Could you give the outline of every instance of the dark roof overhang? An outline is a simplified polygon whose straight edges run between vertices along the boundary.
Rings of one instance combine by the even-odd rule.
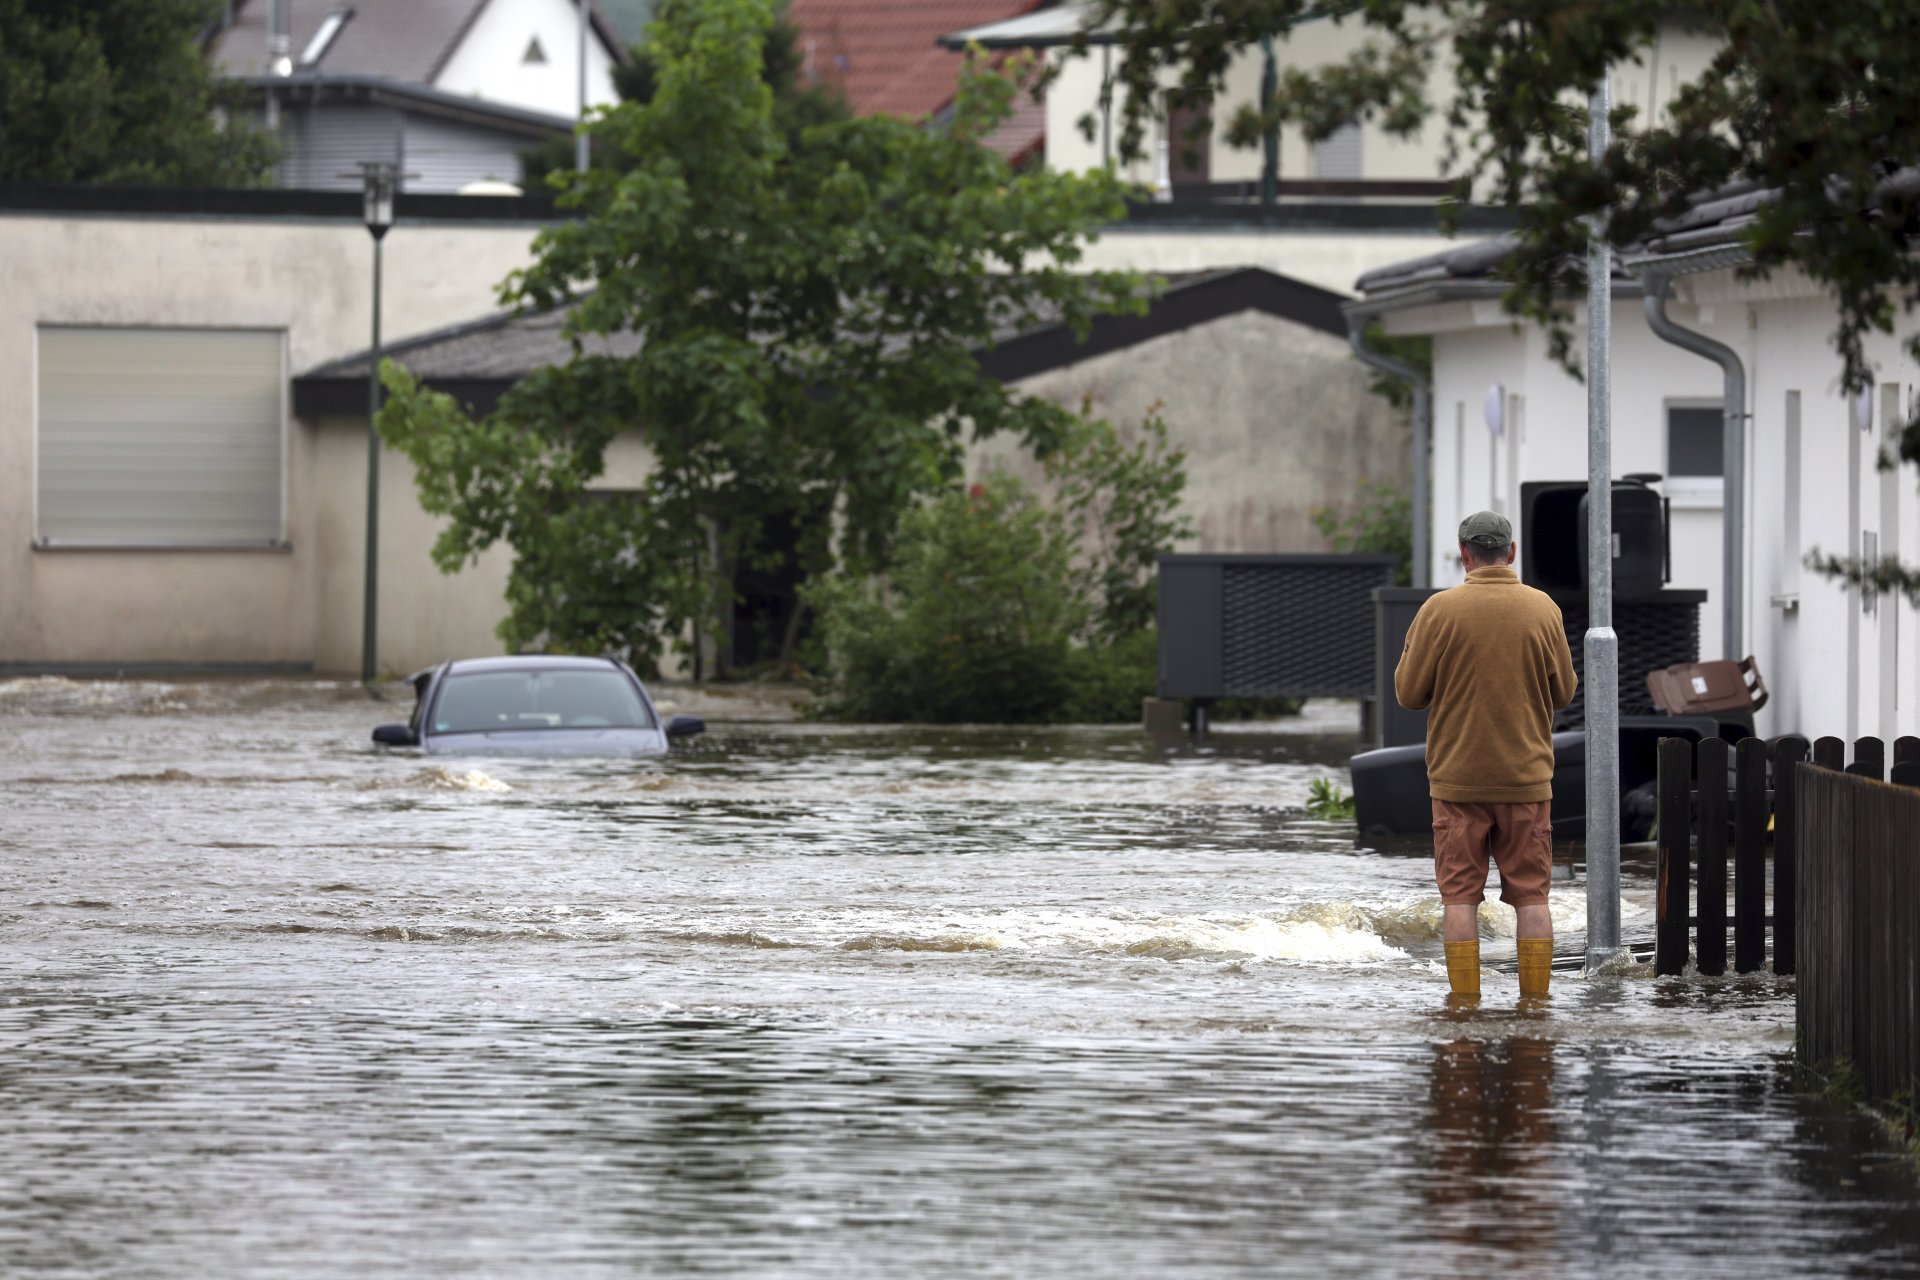
[[[555,116],[379,76],[303,71],[285,76],[250,76],[234,80],[257,93],[276,92],[285,102],[343,102],[383,105],[536,138],[570,134],[576,123],[572,117]]]
[[[1004,381],[1018,381],[1245,311],[1259,312],[1344,339],[1347,329],[1340,294],[1260,268],[1234,268],[1169,278],[1167,287],[1151,301],[1145,314],[1097,316],[1082,342],[1063,324],[1051,324],[1003,338],[975,352],[983,370]],[[504,313],[420,335],[382,350],[384,355],[405,361],[410,354],[421,360],[416,371],[427,386],[451,395],[474,413],[489,413],[509,387],[552,358],[551,319]],[[365,416],[369,407],[369,352],[362,351],[316,367],[293,379],[293,411],[300,417]],[[484,375],[471,372],[474,366],[436,376],[432,366],[435,350],[450,350],[457,342],[470,351],[474,337],[502,339]],[[509,367],[514,326],[527,323],[526,345],[532,356],[523,367]]]

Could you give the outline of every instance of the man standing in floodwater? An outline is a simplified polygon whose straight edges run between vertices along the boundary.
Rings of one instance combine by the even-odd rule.
[[[1428,598],[1414,619],[1395,673],[1396,699],[1409,710],[1429,709],[1426,759],[1433,819],[1436,878],[1444,908],[1443,932],[1450,985],[1455,996],[1480,995],[1480,956],[1477,919],[1491,856],[1501,873],[1501,899],[1515,909],[1521,996],[1547,995],[1552,953],[1552,925],[1548,902],[1551,867],[1552,712],[1570,703],[1578,686],[1559,608],[1544,593],[1520,583],[1511,566],[1515,557],[1511,523],[1494,511],[1470,515],[1459,527],[1459,546],[1466,582]]]

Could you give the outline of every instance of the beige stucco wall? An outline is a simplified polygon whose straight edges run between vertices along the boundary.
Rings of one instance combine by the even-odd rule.
[[[286,334],[287,367],[293,374],[367,346],[371,316],[370,239],[357,220],[10,214],[0,217],[0,664],[314,664],[323,671],[358,671],[360,542],[364,513],[364,434],[358,455],[317,424],[287,423],[284,551],[36,550],[34,542],[34,332],[39,324],[274,328]],[[508,271],[526,263],[533,229],[526,225],[397,225],[386,238],[384,332],[404,336],[474,318],[495,309],[494,286]],[[500,599],[495,585],[483,606],[457,579],[443,589],[461,593],[456,608],[434,594],[440,576],[423,561],[431,535],[414,503],[406,464],[390,461],[382,504],[393,562],[381,599],[393,601],[382,665],[401,666],[456,634],[465,649],[477,615],[490,614],[471,641],[489,642]]]
[[[1406,487],[1410,477],[1409,432],[1405,418],[1368,390],[1366,373],[1339,338],[1255,311],[1247,311],[1025,380],[1020,389],[1075,408],[1088,395],[1096,412],[1124,428],[1138,425],[1149,407],[1159,402],[1172,439],[1187,451],[1187,508],[1198,535],[1182,550],[1269,553],[1327,551],[1310,513],[1318,506],[1351,511],[1358,488],[1379,480]],[[968,467],[973,475],[990,466],[1008,466],[1033,481],[1038,469],[1009,442],[996,441],[974,448]]]

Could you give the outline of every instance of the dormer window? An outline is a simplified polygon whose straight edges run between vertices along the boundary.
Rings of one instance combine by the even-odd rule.
[[[313,68],[320,62],[345,24],[354,15],[351,8],[334,10],[325,18],[299,57],[298,66],[303,69]]]
[[[536,35],[531,39],[522,59],[523,64],[532,65],[543,65],[547,63],[548,59],[539,39]]]

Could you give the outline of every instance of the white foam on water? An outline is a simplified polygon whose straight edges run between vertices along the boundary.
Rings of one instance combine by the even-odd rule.
[[[503,793],[513,790],[509,785],[480,770],[457,770],[442,766],[432,766],[398,778],[376,778],[362,784],[362,789],[371,790],[408,789],[419,788],[423,789],[490,793]]]
[[[1372,965],[1409,962],[1409,953],[1384,939],[1363,908],[1342,904],[1307,904],[1270,913],[1216,913],[1181,915],[1125,910],[1108,914],[1057,910],[918,913],[890,911],[838,911],[784,925],[712,921],[676,924],[669,937],[739,944],[748,938],[755,947],[828,947],[857,952],[1059,952],[1160,958],[1165,960],[1224,959],[1331,965]]]

